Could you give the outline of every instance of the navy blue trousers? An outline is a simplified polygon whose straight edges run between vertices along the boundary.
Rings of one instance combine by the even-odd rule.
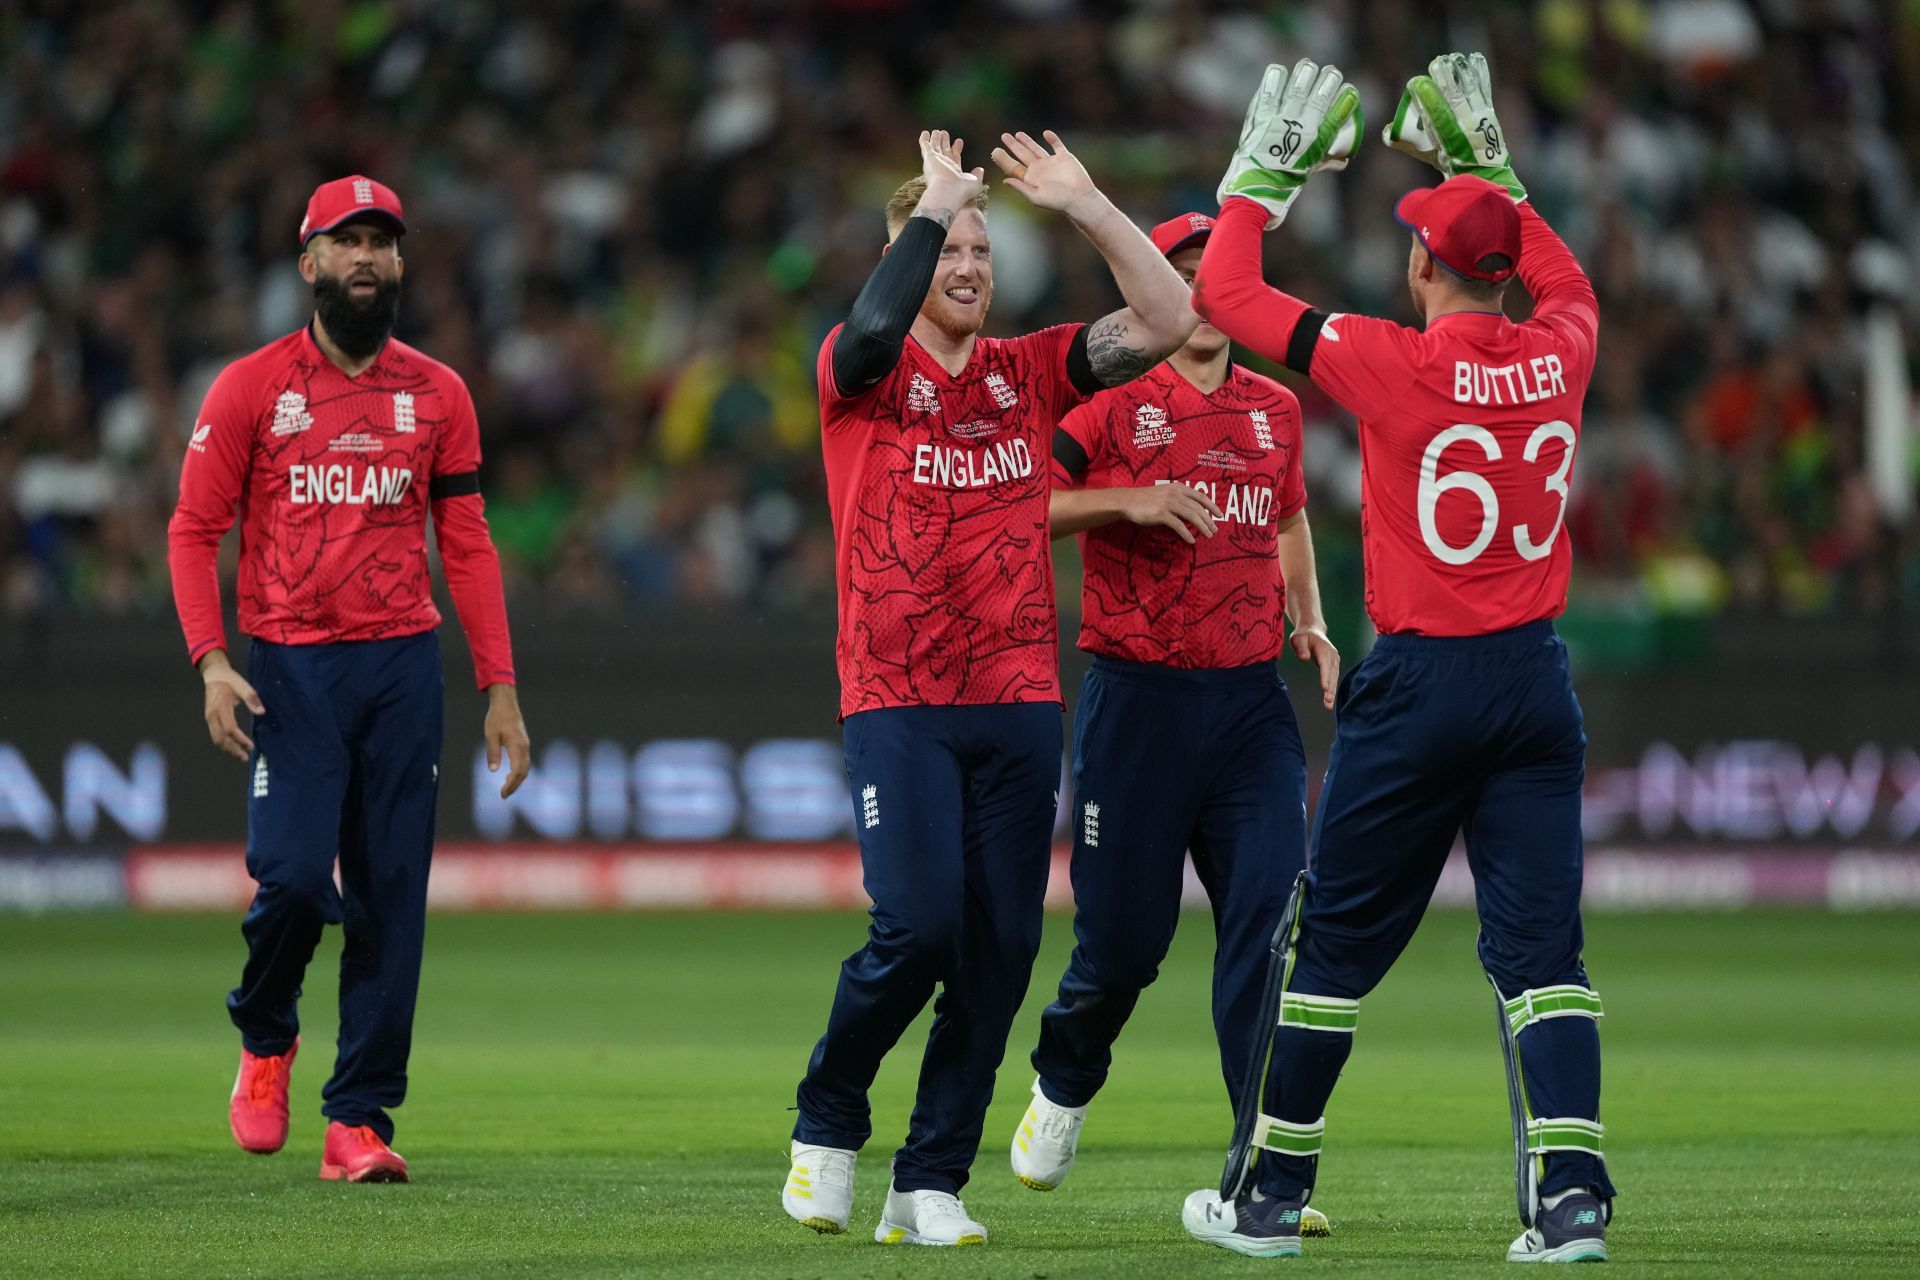
[[[1406,947],[1428,905],[1456,835],[1464,832],[1480,922],[1479,959],[1505,999],[1540,986],[1587,985],[1579,904],[1582,884],[1581,798],[1586,742],[1564,645],[1547,621],[1483,637],[1438,638],[1390,634],[1342,678],[1336,711],[1337,731],[1316,820],[1308,891],[1289,992],[1357,1000],[1371,992]],[[1529,1109],[1537,1116],[1598,1118],[1600,1063],[1597,1030],[1590,1018],[1541,1021],[1520,1034]],[[1268,1113],[1298,1124],[1319,1119],[1354,1036],[1284,1026],[1276,1035],[1266,1098]],[[1547,1157],[1542,1193],[1583,1185],[1613,1194],[1598,1158],[1556,1151]],[[1311,1160],[1262,1155],[1259,1180],[1267,1191],[1288,1196],[1311,1182]]]
[[[893,708],[857,713],[844,722],[845,755],[871,918],[866,944],[843,963],[827,1027],[798,1088],[795,1140],[858,1150],[872,1134],[868,1092],[881,1061],[940,986],[907,1139],[894,1158],[893,1181],[901,1190],[961,1190],[977,1152],[994,1080],[1040,941],[1062,749],[1060,713],[1053,703]]]
[[[297,1005],[306,968],[326,924],[345,925],[339,989],[338,1049],[333,1075],[323,1089],[323,1113],[344,1125],[369,1125],[391,1142],[393,1125],[384,1110],[402,1103],[424,939],[427,884],[433,839],[444,698],[437,640],[431,632],[399,639],[300,646],[252,642],[248,674],[267,709],[252,725],[255,748],[249,779],[247,869],[259,886],[241,929],[250,950],[240,985],[228,996],[228,1010],[247,1050],[259,1054],[283,1054],[299,1032]]]
[[[1211,1005],[1229,1099],[1237,1104],[1252,1046],[1271,1031],[1257,1016],[1267,966],[1268,942],[1304,858],[1306,767],[1300,736],[1285,688],[1273,662],[1229,670],[1188,670],[1102,658],[1092,664],[1082,686],[1074,732],[1073,882],[1076,944],[1054,1002],[1045,1009],[1033,1061],[1046,1096],[1063,1106],[1087,1104],[1107,1079],[1116,1038],[1164,959],[1177,925],[1187,852],[1212,905],[1216,942]]]

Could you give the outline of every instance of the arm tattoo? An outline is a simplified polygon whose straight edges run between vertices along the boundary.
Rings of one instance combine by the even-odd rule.
[[[917,207],[912,216],[924,217],[936,222],[945,230],[950,230],[957,215],[957,210],[952,208],[939,208]]]
[[[1116,386],[1138,377],[1154,364],[1141,346],[1130,344],[1128,327],[1118,316],[1108,316],[1094,323],[1087,332],[1087,354],[1091,371],[1102,384],[1109,387]]]

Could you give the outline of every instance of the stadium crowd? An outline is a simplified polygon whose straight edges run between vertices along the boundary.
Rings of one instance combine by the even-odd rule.
[[[843,315],[884,239],[880,205],[914,166],[917,128],[953,128],[979,164],[1002,128],[1058,129],[1120,205],[1144,222],[1207,207],[1261,65],[1309,53],[1349,71],[1375,128],[1431,52],[1481,47],[1495,66],[1517,169],[1597,282],[1606,328],[1569,511],[1581,597],[1680,612],[1877,612],[1920,597],[1920,522],[1889,519],[1867,477],[1861,392],[1867,316],[1884,308],[1909,364],[1920,361],[1920,231],[1911,217],[1920,109],[1920,6],[1855,0],[1578,0],[1477,4],[1031,0],[932,5],[879,0],[683,5],[664,0],[568,0],[507,8],[461,0],[23,1],[0,20],[0,613],[166,611],[164,528],[200,396],[223,363],[302,324],[312,303],[293,266],[300,210],[317,181],[360,170],[398,187],[410,213],[401,333],[468,379],[483,423],[489,515],[515,598],[586,612],[674,600],[779,610],[830,601],[834,585],[811,364],[821,336]],[[1269,274],[1320,305],[1409,317],[1392,198],[1428,175],[1370,140],[1348,173],[1316,183],[1269,246]],[[1068,225],[995,190],[996,333],[1093,316],[1115,305],[1105,271]],[[1330,577],[1356,575],[1358,463],[1350,421],[1290,374],[1307,407],[1314,522]]]

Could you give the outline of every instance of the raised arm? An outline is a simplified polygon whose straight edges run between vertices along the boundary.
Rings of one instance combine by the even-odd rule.
[[[1262,271],[1262,235],[1269,215],[1267,209],[1252,199],[1236,197],[1225,202],[1205,247],[1193,287],[1192,306],[1199,316],[1241,345],[1267,359],[1307,372],[1313,343],[1326,314],[1312,310],[1307,303],[1264,282]],[[1296,332],[1300,338],[1300,349],[1295,349]],[[1303,325],[1309,315],[1316,318]]]
[[[831,369],[835,392],[842,397],[858,396],[887,376],[899,360],[907,334],[927,295],[947,234],[960,210],[983,188],[984,169],[963,170],[960,165],[963,140],[949,138],[945,131],[923,131],[919,137],[926,189],[915,210],[874,269],[833,345]]]
[[[1085,393],[1117,385],[1139,376],[1184,345],[1197,326],[1184,281],[1151,242],[1095,185],[1083,166],[1053,131],[1044,131],[1045,146],[1025,133],[1002,134],[1002,144],[991,156],[1007,177],[1006,183],[1040,208],[1063,212],[1104,257],[1127,305],[1094,322],[1085,332],[1087,369],[1074,369],[1076,384],[1085,376],[1092,384],[1079,387]]]

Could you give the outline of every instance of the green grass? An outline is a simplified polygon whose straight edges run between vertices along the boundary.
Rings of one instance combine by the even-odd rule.
[[[223,1118],[237,1043],[220,1004],[243,958],[236,919],[111,916],[0,920],[0,1275],[519,1276],[647,1275],[1081,1277],[1251,1274],[1280,1265],[1353,1275],[1490,1273],[1514,1232],[1507,1123],[1489,992],[1473,961],[1471,918],[1437,913],[1363,1013],[1356,1051],[1331,1108],[1319,1204],[1337,1231],[1296,1262],[1252,1261],[1190,1243],[1177,1222],[1182,1196],[1217,1179],[1228,1124],[1205,1007],[1211,932],[1194,916],[1119,1046],[1115,1077],[1092,1111],[1074,1180],[1050,1196],[1025,1191],[1007,1174],[1005,1142],[1024,1105],[1037,1011],[1064,961],[1068,922],[1051,917],[1033,992],[1019,1019],[967,1203],[993,1232],[985,1251],[886,1250],[870,1242],[891,1148],[903,1131],[925,1023],[911,1030],[875,1087],[876,1139],[864,1155],[852,1231],[818,1239],[778,1209],[793,1083],[822,1024],[837,961],[857,943],[861,921],[849,916],[445,917],[432,922],[408,1103],[396,1117],[417,1181],[405,1187],[350,1187],[317,1181],[320,1085],[329,1065],[337,930],[310,972],[307,1049],[295,1072],[295,1128],[287,1150],[268,1160],[234,1150]],[[1593,918],[1588,953],[1609,1013],[1604,1023],[1610,1162],[1623,1192],[1610,1242],[1616,1264],[1647,1276],[1734,1272],[1760,1276],[1911,1274],[1920,1245],[1920,953],[1914,917],[1771,914]]]

